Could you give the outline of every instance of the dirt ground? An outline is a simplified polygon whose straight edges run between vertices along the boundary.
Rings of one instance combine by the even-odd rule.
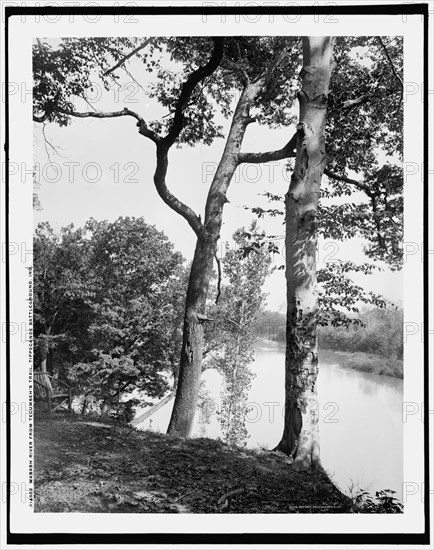
[[[219,441],[203,438],[186,440],[152,432],[140,432],[129,426],[100,422],[86,418],[65,416],[57,418],[35,420],[35,512],[185,513],[349,513],[352,502],[334,486],[322,468],[302,473],[291,472],[287,457],[281,453],[234,449]]]

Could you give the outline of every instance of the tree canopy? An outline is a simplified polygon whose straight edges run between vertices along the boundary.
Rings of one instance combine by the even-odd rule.
[[[144,399],[162,396],[172,382],[172,377],[176,371],[181,339],[181,326],[185,277],[182,256],[176,252],[165,235],[140,219],[120,218],[114,222],[90,220],[81,229],[63,228],[57,236],[48,224],[41,224],[36,231],[34,255],[35,267],[35,317],[38,321],[34,335],[39,346],[47,345],[47,351],[53,350],[49,364],[51,372],[60,373],[70,381],[78,394],[90,396],[100,405],[103,401],[110,407],[125,394],[137,390],[143,392]],[[46,326],[51,329],[47,336]]]
[[[326,180],[320,187],[320,202],[312,220],[319,234],[332,239],[363,238],[367,258],[398,270],[402,260],[402,107],[403,85],[402,39],[398,37],[337,37],[334,43],[332,75],[326,94],[304,98],[305,91],[299,89],[309,63],[302,37],[241,37],[76,38],[61,39],[53,43],[40,39],[34,44],[34,120],[39,123],[50,122],[65,126],[74,118],[109,118],[126,116],[134,119],[139,134],[151,141],[156,147],[155,187],[164,202],[187,221],[198,238],[187,289],[178,388],[169,432],[184,435],[190,434],[199,389],[208,291],[229,186],[236,168],[242,163],[260,163],[288,159],[288,168],[294,174],[296,154],[303,155],[302,132],[307,137],[310,130],[301,124],[290,130],[281,148],[274,151],[250,152],[241,151],[246,128],[253,123],[289,127],[298,120],[292,109],[297,99],[301,106],[314,102],[318,109],[327,109],[324,132],[326,149],[322,151],[320,180],[324,169]],[[225,148],[209,190],[203,217],[177,198],[169,188],[166,180],[170,147],[212,143],[221,136],[226,138]],[[352,271],[372,272],[370,262],[357,267],[353,262],[328,263],[318,277],[322,293],[320,322],[342,324],[349,322],[344,310],[355,313],[360,301],[382,305],[383,299],[356,286],[348,275]],[[92,89],[95,77],[107,90],[119,79],[119,71],[125,71],[165,113],[155,120],[145,120],[142,113],[125,107],[121,110],[100,112],[86,106],[86,92]],[[125,65],[134,57],[136,61],[135,69],[143,67],[138,82]],[[231,118],[230,129],[223,135],[223,118]],[[271,200],[280,199],[269,190]],[[264,210],[256,208],[256,213],[265,214]]]

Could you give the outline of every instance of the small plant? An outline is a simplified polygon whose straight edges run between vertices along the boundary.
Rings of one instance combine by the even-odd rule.
[[[380,490],[375,493],[376,496],[374,501],[369,495],[366,500],[364,504],[364,511],[370,513],[403,513],[403,506],[401,502],[394,496],[396,493],[395,491],[388,489]]]
[[[358,489],[356,493],[353,492],[354,487],[350,488],[352,504],[351,511],[354,513],[374,513],[379,514],[394,513],[403,513],[403,504],[394,496],[396,492],[392,490],[388,489],[377,491],[374,497],[366,491]]]

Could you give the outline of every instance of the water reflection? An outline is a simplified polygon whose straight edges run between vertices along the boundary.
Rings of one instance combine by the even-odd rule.
[[[348,491],[349,486],[354,483],[371,492],[382,489],[396,490],[398,498],[402,499],[403,453],[402,399],[403,385],[401,380],[385,376],[373,375],[343,368],[338,365],[344,361],[344,355],[322,349],[319,354],[319,373],[318,384],[321,456],[323,465],[343,491]],[[285,351],[284,345],[262,340],[255,345],[255,361],[252,368],[257,377],[253,380],[249,398],[252,408],[247,421],[247,428],[250,436],[247,442],[248,448],[261,446],[272,449],[279,442],[283,428],[284,396],[284,373]],[[165,406],[152,417],[152,429],[166,431],[173,402]],[[221,376],[215,371],[209,370],[204,373],[207,388],[218,402],[221,388]],[[217,417],[215,413],[207,430],[207,436],[216,438],[221,434]],[[200,427],[196,421],[195,433],[199,435]],[[150,429],[148,420],[143,429]]]
[[[327,350],[320,350],[319,357],[320,368],[318,381],[321,451],[323,465],[344,491],[353,483],[374,492],[380,489],[393,489],[401,499],[403,467],[402,455],[403,451],[402,418],[402,380],[345,369],[338,365],[344,361],[344,356]],[[278,443],[283,427],[284,379],[284,346],[272,343],[261,342],[256,349],[255,371],[257,375],[250,396],[253,401],[261,402],[264,410],[261,420],[251,426],[248,445],[267,444],[271,449]],[[266,404],[263,395],[270,401],[275,401],[279,403],[275,408],[278,413],[272,422],[266,415],[271,406]]]

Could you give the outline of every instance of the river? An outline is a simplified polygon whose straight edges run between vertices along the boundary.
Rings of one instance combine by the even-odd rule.
[[[403,441],[402,410],[403,388],[402,380],[350,370],[339,366],[345,360],[345,355],[326,350],[320,350],[318,387],[321,459],[323,466],[342,491],[348,493],[351,485],[367,490],[372,494],[381,489],[395,490],[398,498],[402,500],[403,456]],[[251,369],[256,375],[249,393],[249,401],[251,408],[246,425],[249,435],[246,446],[253,448],[260,446],[271,449],[279,442],[283,428],[284,386],[284,364],[285,354],[284,345],[260,339],[255,346],[255,360]],[[152,422],[148,420],[138,427],[148,429],[166,430],[173,402],[165,406],[152,417]],[[221,376],[215,371],[210,370],[203,373],[207,388],[213,397],[218,401],[221,385]],[[220,433],[217,415],[213,415],[205,434],[210,437],[218,437]],[[197,421],[194,433],[199,436],[200,427]]]

